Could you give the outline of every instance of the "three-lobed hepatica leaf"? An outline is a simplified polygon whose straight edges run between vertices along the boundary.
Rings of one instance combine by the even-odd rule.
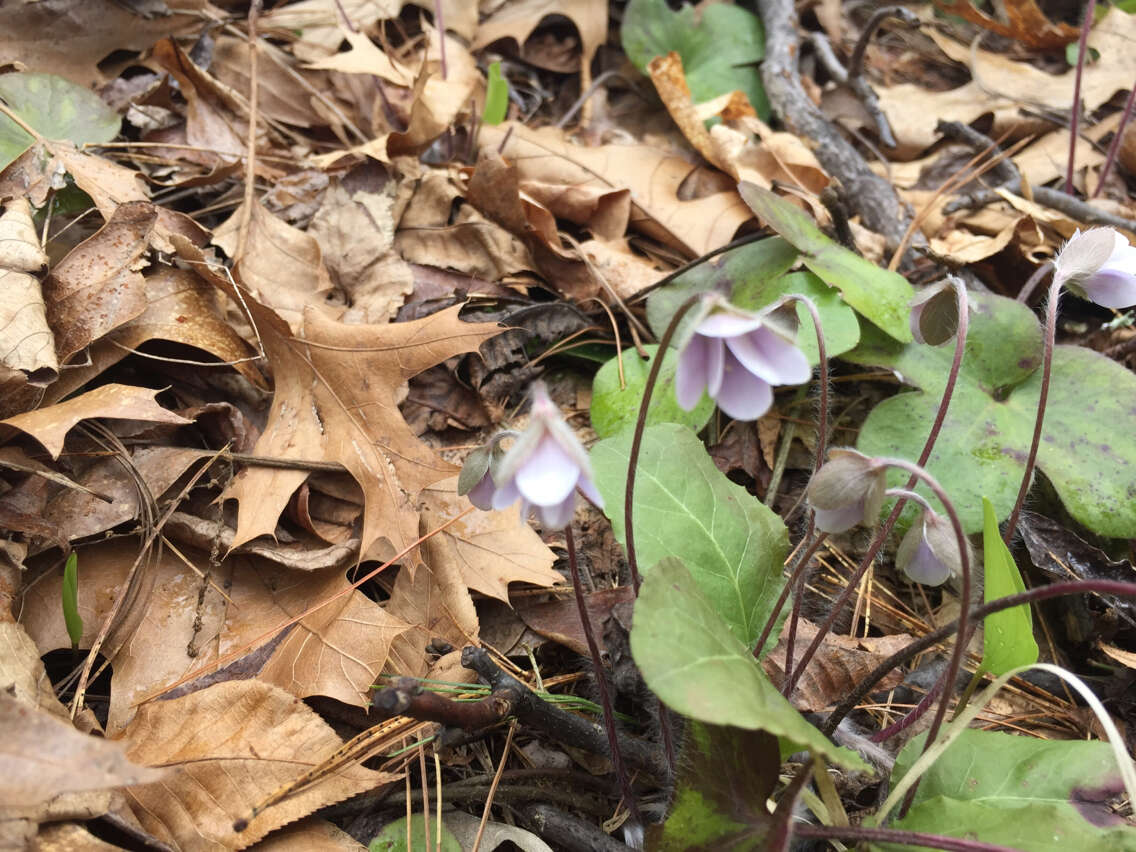
[[[634,513],[638,564],[648,567],[669,556],[680,558],[689,566],[702,593],[741,643],[753,646],[783,585],[782,567],[788,548],[787,529],[779,517],[717,469],[697,435],[683,426],[666,423],[645,429],[636,478]],[[617,539],[625,543],[624,494],[632,434],[630,430],[596,444],[591,451],[596,485],[602,496]]]
[[[836,746],[804,718],[774,686],[748,647],[731,629],[716,603],[709,599],[682,561],[670,556],[652,566],[642,584],[635,608],[631,638],[632,654],[648,686],[670,707],[693,719],[718,725],[765,731],[821,755],[835,763],[850,768],[866,768],[862,761],[851,751]]]
[[[952,498],[968,534],[983,529],[982,496],[989,498],[1000,521],[1009,515],[1017,493],[1033,433],[1040,386],[1041,330],[1034,314],[1019,302],[991,294],[971,293],[972,314],[965,356],[946,420],[927,466]],[[1101,354],[1076,346],[1058,346],[1054,351],[1051,384],[1037,466],[1048,477],[1069,513],[1083,525],[1105,536],[1136,537],[1136,433],[1129,427],[1136,412],[1136,375]],[[856,447],[866,454],[918,458],[935,415],[952,358],[952,346],[900,345],[866,326],[859,347],[843,356],[847,361],[892,368],[903,381],[922,390],[899,394],[877,405],[863,424]],[[907,474],[889,474],[889,485],[902,484]]]
[[[117,113],[93,92],[64,78],[52,74],[23,72],[0,75],[0,98],[32,128],[49,140],[71,140],[76,146],[111,141],[119,132],[121,120]],[[0,168],[6,167],[36,141],[7,116],[0,114]]]
[[[1028,604],[1024,604],[986,616],[984,623],[984,642],[981,669],[998,676],[1016,668],[1037,663],[1039,656],[1039,649],[1033,634],[1032,614]],[[1025,591],[1024,583],[1010,552],[1001,536],[993,506],[987,498],[983,497],[984,524],[983,535],[984,559],[984,600],[988,602]]]
[[[904,278],[895,272],[879,267],[840,245],[823,234],[810,217],[790,202],[755,184],[743,181],[738,186],[741,197],[760,219],[800,252],[802,262],[824,282],[840,291],[845,302],[893,338],[902,342],[912,341],[912,335],[908,325],[909,305],[915,291]]]
[[[650,359],[642,360],[635,348],[629,348],[615,358],[610,359],[599,369],[594,377],[590,413],[592,427],[601,438],[611,437],[633,426],[636,422],[648,375],[658,350],[657,345],[647,345],[643,347]],[[669,422],[687,426],[696,431],[704,427],[714,412],[714,402],[705,395],[692,411],[684,411],[675,398],[674,379],[677,363],[677,352],[670,348],[660,370],[648,410],[647,426]],[[622,361],[624,387],[620,386],[619,361]]]
[[[621,30],[623,47],[628,58],[645,74],[648,63],[655,57],[675,52],[681,57],[693,101],[698,104],[735,90],[743,91],[762,120],[769,119],[770,108],[756,63],[764,58],[765,37],[761,21],[753,12],[738,6],[713,4],[702,8],[700,16],[689,3],[672,12],[666,0],[632,0],[625,11]]]
[[[1109,852],[1136,850],[1136,828],[1127,825],[1107,806],[1107,798],[1121,794],[1124,788],[1110,745],[1099,741],[1051,741],[990,731],[966,730],[923,775],[910,812],[891,827],[957,837],[980,837],[984,842],[1004,845],[1030,852],[1056,852],[1070,849]],[[912,739],[898,755],[893,777],[901,778],[921,754],[924,735]]]
[[[714,289],[727,293],[734,304],[745,309],[758,310],[787,295],[805,295],[816,304],[824,331],[826,350],[829,357],[847,351],[856,345],[860,336],[859,324],[854,311],[843,302],[839,291],[830,287],[810,272],[787,272],[799,259],[799,252],[781,237],[770,237],[726,252],[717,258],[693,268],[668,285],[655,291],[647,299],[647,318],[652,330],[660,337],[681,304],[693,294]],[[799,325],[796,343],[814,365],[818,362],[815,331],[810,314],[804,305],[797,304]]]

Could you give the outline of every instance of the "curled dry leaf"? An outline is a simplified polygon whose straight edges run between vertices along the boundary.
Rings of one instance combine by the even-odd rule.
[[[427,565],[437,566],[443,563],[454,566],[466,587],[508,603],[508,583],[521,582],[547,587],[564,581],[563,577],[553,569],[554,555],[532,528],[519,517],[519,507],[511,507],[507,510],[470,513],[432,538],[425,544]],[[457,478],[451,478],[423,490],[423,533],[437,527],[472,506],[468,500],[456,494]]]
[[[511,121],[500,125],[481,127],[479,142],[482,149],[497,151],[517,167],[521,191],[537,200],[554,215],[578,222],[582,199],[592,199],[590,205],[622,203],[619,196],[631,201],[623,231],[629,227],[661,240],[692,257],[729,243],[739,226],[753,217],[735,191],[717,193],[691,200],[680,200],[679,191],[694,167],[684,159],[645,145],[610,145],[587,147],[572,144],[560,128],[530,129]]]
[[[240,280],[262,304],[270,308],[286,320],[293,329],[299,329],[305,309],[313,308],[335,318],[342,312],[327,303],[326,297],[332,289],[332,283],[323,262],[320,244],[313,235],[292,226],[272,214],[257,200],[252,208],[244,254],[236,258],[240,225],[244,215],[243,205],[213,233],[213,243],[221,248],[238,263]]]
[[[56,333],[56,348],[60,361],[64,362],[94,341],[143,312],[146,306],[145,285],[140,269],[147,263],[142,256],[148,250],[150,235],[157,220],[157,209],[147,202],[130,202],[119,207],[109,221],[93,235],[73,249],[51,272],[44,284],[44,299],[49,323]]]
[[[514,2],[501,4],[486,20],[482,21],[472,46],[474,50],[484,47],[499,39],[510,38],[521,47],[546,17],[553,15],[565,16],[574,23],[580,35],[582,52],[581,67],[587,70],[596,51],[607,39],[608,6],[605,0],[518,0]]]
[[[0,423],[27,433],[41,443],[55,460],[60,456],[67,433],[83,419],[104,418],[133,420],[180,425],[186,425],[193,422],[162,407],[154,399],[161,390],[117,384],[108,384],[61,403],[10,417]]]
[[[0,366],[23,373],[31,385],[45,386],[59,375],[53,334],[48,324],[38,275],[46,268],[48,260],[41,248],[31,218],[30,207],[24,198],[9,202],[0,218]]]
[[[122,646],[115,657],[107,729],[112,736],[128,724],[139,702],[163,692],[202,671],[210,672],[244,656],[255,656],[258,649],[275,642],[250,670],[234,669],[222,677],[253,677],[286,690],[294,696],[325,695],[359,707],[366,704],[368,692],[387,662],[392,641],[411,626],[349,586],[342,569],[298,572],[249,555],[235,555],[210,568],[210,584],[190,569],[168,548],[148,567],[154,576],[153,590],[136,615],[137,625],[128,638],[112,633],[106,647]],[[81,577],[78,609],[85,625],[80,647],[89,647],[137,553],[137,540],[120,539],[81,548],[77,553]],[[29,590],[21,620],[42,651],[71,646],[59,604],[62,575],[61,569]],[[186,549],[184,556],[204,569],[209,563],[205,553]],[[288,629],[286,623],[324,600],[329,602]]]
[[[177,849],[237,849],[252,845],[274,829],[306,816],[323,807],[396,780],[399,776],[351,764],[321,778],[251,819],[245,832],[233,832],[234,820],[250,818],[252,808],[283,786],[294,781],[343,744],[330,727],[302,702],[275,686],[254,680],[218,684],[183,697],[144,705],[121,739],[131,760],[144,764],[169,767],[173,775],[162,783],[132,786],[125,790],[130,808],[146,832]]]

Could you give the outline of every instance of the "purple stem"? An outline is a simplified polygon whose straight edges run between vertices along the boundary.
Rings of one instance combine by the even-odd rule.
[[[812,557],[824,536],[823,532],[813,541],[808,550],[793,571],[793,575],[785,585],[783,593],[792,588],[794,593],[786,641],[783,688],[785,697],[791,696],[790,684],[794,682],[794,675],[793,657],[802,598],[807,584],[808,568]],[[807,531],[805,535],[806,541],[813,535],[815,528],[815,512],[810,514]],[[785,600],[779,596],[778,613]]]
[[[868,568],[872,563],[895,524],[906,503],[906,499],[899,499],[870,544],[863,559],[833,604],[828,615],[798,665],[798,670],[802,670],[809,663]],[[967,291],[960,280],[951,278],[959,301],[959,315],[955,349],[951,367],[946,380],[940,405],[917,464],[922,467],[930,457],[948,410],[964,354],[969,324],[969,308]],[[910,490],[916,483],[917,477],[911,476],[905,487]]]
[[[971,614],[974,621],[978,621],[991,614],[1024,604],[1030,604],[1057,597],[1093,593],[1136,598],[1136,583],[1104,580],[1078,580],[1050,584],[1000,598],[977,606]],[[829,737],[846,715],[892,670],[907,663],[916,656],[957,632],[958,622],[952,622],[914,641],[885,660],[865,677],[859,680],[854,688],[829,715],[819,728]]]
[[[760,656],[781,611],[799,574],[805,570],[805,566],[815,553],[828,534],[822,532],[812,541],[799,559],[773,608],[754,647],[754,653],[755,659]]]
[[[1053,261],[1046,261],[1035,270],[1027,281],[1023,286],[1016,297],[1016,301],[1026,304],[1037,285],[1044,277],[1047,274],[1054,269],[1054,265]]]
[[[703,297],[699,292],[686,299],[675,313],[661,338],[646,381],[629,452],[628,470],[625,489],[624,519],[625,535],[625,549],[634,591],[637,597],[641,582],[635,549],[633,515],[634,504],[633,500],[638,461],[651,398],[664,360],[672,340],[682,319],[691,308]]]
[[[920,701],[914,709],[889,727],[871,736],[870,741],[877,743],[881,743],[894,736],[911,726],[916,721],[928,710],[945,684],[944,679],[940,678],[934,683],[932,687]]]
[[[1020,513],[1030,486],[1042,433],[1051,377],[1052,359],[1055,343],[1056,320],[1061,287],[1060,281],[1056,276],[1049,287],[1043,354],[1042,376],[1034,430],[1029,453],[1017,498],[1003,535],[1004,541],[1008,547],[1015,533]]]
[[[630,818],[639,825],[643,824],[624,763],[616,730],[613,708],[607,685],[606,675],[590,619],[580,578],[573,533],[570,526],[564,530],[570,572],[582,626],[588,645],[604,715],[604,725],[611,751],[612,763],[618,779],[622,795],[630,813]]]
[[[822,325],[817,307],[809,298],[802,295],[792,295],[792,299],[801,303],[807,308],[813,322],[818,352],[819,409],[817,427],[817,446],[813,470],[814,475],[819,469],[825,456],[828,427],[828,377],[827,354]],[[786,688],[792,682],[793,656],[802,600],[812,554],[823,539],[823,535],[815,541],[811,552],[800,563],[797,570],[797,588],[792,607],[788,634],[786,639],[785,682]],[[810,513],[806,539],[813,534],[815,527],[815,513]],[[774,620],[785,602],[781,598],[773,617]],[[786,590],[792,584],[786,583]],[[791,693],[786,691],[786,698]]]
[[[832,838],[927,847],[945,850],[949,852],[1019,852],[1013,848],[979,841],[905,830],[859,826],[825,826],[796,823],[794,827],[794,834],[803,837]]]
[[[1073,194],[1073,175],[1075,160],[1075,151],[1079,128],[1079,119],[1081,108],[1081,89],[1083,69],[1087,48],[1087,39],[1093,20],[1095,12],[1096,0],[1090,0],[1087,4],[1079,40],[1077,64],[1076,63],[1073,101],[1070,122],[1070,145],[1064,187],[1065,194]]]
[[[1136,84],[1129,92],[1118,128],[1115,132],[1106,155],[1106,160],[1102,168],[1098,184],[1091,197],[1095,198],[1099,196],[1113,167],[1121,141],[1123,132],[1130,121],[1136,101]]]

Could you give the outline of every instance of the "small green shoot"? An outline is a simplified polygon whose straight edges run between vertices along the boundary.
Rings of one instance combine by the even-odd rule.
[[[73,649],[77,649],[83,634],[83,621],[78,609],[77,553],[73,552],[68,557],[65,565],[61,591],[62,607],[67,630]]]
[[[1028,605],[1023,604],[988,616],[985,620],[984,635],[984,655],[980,669],[999,676],[1012,669],[1037,663],[1040,651],[1033,635],[1032,614]],[[995,511],[991,502],[983,496],[984,522],[983,542],[984,547],[985,581],[984,597],[987,603],[1025,590],[1023,581],[1016,565],[1001,536]]]
[[[507,113],[509,100],[509,85],[506,79],[501,75],[501,66],[499,60],[490,64],[488,69],[486,98],[482,116],[483,122],[488,125],[496,125],[504,121]]]

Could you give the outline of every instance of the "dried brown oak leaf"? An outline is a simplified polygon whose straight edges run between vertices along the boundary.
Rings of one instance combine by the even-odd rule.
[[[476,50],[500,39],[508,38],[514,40],[521,48],[546,17],[554,15],[568,17],[575,25],[580,35],[582,53],[582,64],[585,69],[589,66],[596,51],[604,42],[607,36],[608,20],[608,4],[605,0],[519,0],[513,3],[501,4],[480,26],[471,48]]]
[[[412,432],[398,408],[402,387],[411,377],[456,355],[476,351],[480,344],[503,331],[496,323],[464,323],[459,317],[460,305],[413,322],[378,325],[349,325],[329,320],[308,308],[296,336],[276,313],[246,298],[275,378],[275,392],[268,422],[253,451],[256,456],[341,462],[358,482],[365,496],[360,554],[387,559],[410,547],[419,538],[418,515],[414,502],[422,489],[457,472],[454,466],[442,460]],[[239,472],[222,497],[238,500],[238,521],[234,547],[261,535],[271,535],[291,496],[308,475],[303,471],[251,467]],[[381,549],[370,552],[376,542]]]
[[[273,830],[351,796],[395,781],[399,776],[350,764],[326,775],[251,819],[245,831],[233,832],[233,821],[250,817],[252,808],[283,786],[299,778],[342,745],[338,735],[306,705],[278,687],[256,681],[220,683],[181,698],[144,705],[122,738],[129,758],[137,763],[172,768],[173,776],[162,783],[128,787],[125,792],[132,811],[147,832],[178,850],[242,849],[253,844]]]
[[[341,568],[299,572],[250,555],[231,556],[212,569],[212,585],[187,570],[180,558],[167,548],[150,566],[154,587],[132,616],[133,632],[117,627],[108,639],[107,647],[120,647],[114,658],[107,732],[113,736],[129,724],[138,703],[184,685],[188,691],[214,681],[256,677],[259,681],[273,684],[300,698],[319,694],[361,707],[387,662],[392,642],[411,626],[349,586]],[[104,620],[137,552],[137,540],[122,538],[79,548],[80,575],[78,609],[85,625],[79,647],[88,647]],[[20,618],[41,652],[71,647],[59,604],[62,574],[60,569],[29,589]],[[204,553],[187,549],[187,557],[202,565],[207,561]],[[289,627],[288,622],[324,601],[328,602]]]
[[[82,420],[96,418],[125,419],[179,425],[187,425],[193,422],[162,407],[153,399],[160,391],[155,389],[117,384],[108,384],[63,402],[48,407],[26,412],[0,421],[0,427],[8,426],[31,435],[49,451],[53,459],[57,459],[62,451],[67,433]],[[0,438],[5,436],[0,428]]]
[[[32,220],[28,202],[21,198],[9,202],[0,218],[0,366],[23,372],[30,384],[44,386],[55,380],[59,373],[52,331],[47,322],[40,282],[37,274],[47,267],[48,259],[40,246]]]

